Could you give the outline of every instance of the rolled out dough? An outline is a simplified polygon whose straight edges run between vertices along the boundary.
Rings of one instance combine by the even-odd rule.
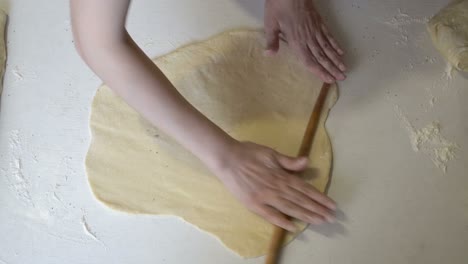
[[[468,0],[454,0],[453,2],[443,9],[430,20],[428,24],[428,29],[435,46],[448,61],[452,65],[459,70],[468,72]]]
[[[90,185],[96,197],[110,207],[127,212],[134,213],[177,216],[218,238],[223,244],[243,257],[255,257],[265,254],[272,234],[273,226],[243,207],[197,159],[157,129],[150,125],[106,86],[102,86],[98,90],[93,101],[91,119],[92,140],[87,157],[86,166]],[[205,41],[188,45],[156,59],[156,63],[168,77],[182,95],[204,114],[238,140],[247,140],[270,146],[285,154],[296,155],[312,108],[322,83],[306,70],[287,48],[283,48],[275,58],[263,57],[264,38],[262,32],[250,30],[238,30],[223,33]],[[311,169],[303,177],[323,192],[328,182],[332,160],[332,148],[324,126],[328,111],[337,100],[337,86],[332,86],[325,106],[311,154]],[[303,230],[306,225],[299,223]]]

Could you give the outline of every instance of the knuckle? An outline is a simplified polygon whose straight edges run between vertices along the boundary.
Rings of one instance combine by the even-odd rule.
[[[308,203],[298,195],[292,195],[290,198],[291,201],[296,204],[301,205]]]
[[[321,51],[317,53],[317,58],[319,62],[324,63],[328,62],[328,61],[325,55],[322,51]]]
[[[322,64],[325,68],[330,69],[328,68],[333,68],[333,64],[328,60],[323,60]]]
[[[318,214],[323,215],[327,214],[327,211],[319,205],[314,203],[314,204],[311,205],[310,208],[312,211]]]
[[[300,48],[300,44],[299,44],[300,42],[297,36],[294,35],[296,34],[291,34],[290,32],[287,34],[284,35],[288,37],[287,38],[289,42],[294,48],[298,49]]]
[[[315,217],[310,217],[309,220],[310,223],[316,225],[321,223],[322,222],[320,218],[313,216]]]
[[[289,186],[291,186],[289,182],[289,179],[285,178],[283,177],[285,176],[281,176],[284,178],[278,183],[278,188],[281,192],[281,193],[285,194],[290,192],[291,191],[291,187]]]
[[[337,54],[333,53],[331,57],[331,59],[334,63],[336,65],[340,65],[341,63],[339,58]]]
[[[251,194],[251,199],[253,199],[255,201],[260,202],[266,200],[270,200],[274,198],[276,193],[269,189],[259,189],[261,190],[257,190]]]
[[[297,211],[293,211],[292,213],[294,217],[299,219],[301,220],[305,220],[309,219],[309,217],[307,213],[302,211],[296,210]]]
[[[309,187],[307,186],[311,186],[305,179],[295,175],[291,175],[290,179],[291,183],[291,185],[300,189],[305,189]]]
[[[329,74],[328,73],[322,66],[319,70],[319,74],[323,77],[321,78],[329,79],[333,79],[333,77]]]
[[[304,62],[306,65],[308,67],[313,70],[318,70],[318,65],[309,57],[307,57]]]
[[[309,185],[304,188],[303,189],[303,190],[307,196],[311,197],[315,197],[317,196],[317,192],[315,190],[312,185]]]
[[[302,183],[303,182],[299,177],[289,174],[288,173],[286,178],[285,176],[285,180],[288,185],[292,187],[297,187],[297,185]]]
[[[277,189],[283,193],[287,191],[288,187],[288,182],[283,179],[278,181],[277,180],[276,185],[275,183]],[[281,177],[283,176],[278,176]]]
[[[287,229],[289,223],[288,220],[282,218],[278,216],[276,217],[269,222],[277,226],[281,227],[285,229]]]
[[[262,147],[263,151],[259,152],[258,154],[262,156],[263,158],[270,159],[274,157],[276,153],[276,151],[270,148],[264,147]]]
[[[308,194],[311,196],[316,197],[318,193],[318,192],[315,188],[314,186],[310,185],[308,185],[306,189],[305,187],[305,190],[307,193]]]
[[[305,48],[303,47],[299,49],[299,53],[305,58],[303,59],[310,60],[310,54],[308,50]]]
[[[276,224],[280,225],[284,223],[282,218],[277,214],[272,212],[268,212],[267,215],[268,220],[273,223]]]
[[[273,149],[269,148],[267,150],[267,154],[271,156],[272,157],[273,157],[279,153]]]
[[[248,194],[247,198],[246,199],[247,203],[253,205],[253,206],[257,206],[261,204],[264,200],[268,199],[268,195],[265,190],[261,189],[262,190],[255,190]]]
[[[258,211],[258,206],[260,202],[255,195],[251,194],[244,199],[244,203],[248,209],[254,211]]]

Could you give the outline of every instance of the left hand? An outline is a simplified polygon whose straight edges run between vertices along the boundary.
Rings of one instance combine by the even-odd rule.
[[[265,0],[265,30],[267,42],[267,46],[266,51],[267,55],[273,55],[278,51],[279,47],[280,34],[284,37],[289,46],[292,48],[308,69],[319,77],[325,82],[329,83],[333,83],[338,80],[340,81],[346,78],[344,72],[346,69],[341,57],[344,53],[335,40],[330,34],[323,22],[321,17],[314,7],[313,0]]]

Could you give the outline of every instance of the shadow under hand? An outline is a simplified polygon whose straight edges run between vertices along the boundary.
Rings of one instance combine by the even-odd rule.
[[[338,209],[336,213],[336,215],[337,221],[333,223],[326,223],[319,225],[309,225],[307,229],[313,231],[315,235],[317,233],[328,238],[333,238],[339,236],[344,236],[348,234],[347,230],[343,224],[340,222],[345,222],[347,218],[346,217],[344,213],[344,212],[339,209]],[[303,232],[303,233],[299,234],[297,238],[297,240],[307,242],[308,240],[308,234]]]
[[[347,218],[345,214],[341,209],[337,209],[335,213],[336,218],[336,222],[332,223],[326,223],[319,225],[309,225],[308,229],[327,237],[334,237],[338,235],[346,235],[347,233],[346,229],[341,222],[346,222]],[[301,174],[301,178],[305,180],[305,181],[309,181],[313,180],[317,177],[318,173],[318,168],[308,168]],[[297,239],[305,242],[306,238],[304,235],[299,235]],[[325,193],[326,193],[329,187],[331,180],[331,176],[326,188]]]
[[[327,237],[332,238],[330,237],[335,237],[339,235],[346,235],[347,233],[346,229],[345,228],[341,223],[337,222],[333,223],[327,223],[319,225],[312,226],[311,224],[308,228],[308,229]]]
[[[309,182],[317,178],[318,172],[319,172],[317,168],[309,167],[308,168],[304,170],[304,171],[300,173],[300,177],[304,180],[308,182]]]
[[[347,231],[343,224],[340,222],[344,222],[347,220],[346,216],[342,210],[338,209],[335,214],[336,218],[336,222],[332,223],[326,223],[319,225],[309,225],[308,229],[318,233],[327,237],[334,237],[338,235],[346,235]]]
[[[347,218],[344,212],[339,208],[335,213],[336,218],[336,222],[332,223],[326,223],[319,225],[309,225],[308,229],[327,237],[334,237],[338,235],[346,235],[347,232],[344,226],[341,222],[346,222]],[[318,175],[318,168],[309,167],[301,174],[301,178],[306,181],[310,181],[315,179]],[[298,240],[305,241],[307,240],[303,232],[297,238]],[[329,181],[325,190],[325,193],[327,193],[332,178],[330,177]]]

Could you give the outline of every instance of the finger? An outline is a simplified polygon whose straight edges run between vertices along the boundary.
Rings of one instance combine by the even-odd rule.
[[[269,205],[270,205],[278,210],[283,213],[294,218],[310,224],[320,224],[325,222],[323,217],[300,206],[280,196],[277,196],[272,199],[268,199]]]
[[[308,210],[317,214],[321,216],[329,222],[331,223],[335,221],[335,218],[332,212],[327,208],[321,205],[310,198],[301,192],[292,187],[288,186],[288,189],[283,192],[285,198],[290,201],[303,207]],[[291,175],[289,177],[295,177],[297,176]]]
[[[342,72],[346,70],[346,68],[343,62],[341,57],[331,45],[323,32],[319,32],[317,35],[317,41],[319,45],[320,45],[322,49],[328,57],[334,64],[335,66],[339,68]]]
[[[318,63],[317,62],[306,45],[301,45],[296,42],[292,45],[292,47],[297,53],[300,58],[309,70],[320,78],[325,82],[330,83],[334,83],[335,79]]]
[[[290,220],[283,214],[274,208],[271,207],[267,205],[262,205],[255,209],[255,212],[266,220],[272,224],[273,224],[287,230],[291,232],[296,232],[297,228],[291,220]]]
[[[336,209],[336,203],[331,199],[324,194],[317,190],[315,187],[308,183],[298,177],[292,177],[288,179],[290,180],[289,185],[293,188],[301,192],[318,203],[322,205],[331,210],[335,211]]]
[[[344,80],[345,76],[334,64],[325,54],[321,47],[319,45],[315,40],[309,40],[311,41],[307,44],[311,52],[319,63],[324,68],[337,80]]]
[[[265,30],[266,44],[266,49],[265,54],[269,56],[276,54],[279,48],[279,35],[280,31],[278,28],[274,27],[275,28],[266,28]]]
[[[272,55],[276,54],[279,48],[279,41],[280,27],[277,21],[271,12],[268,12],[271,9],[267,9],[265,10],[267,11],[264,16],[265,38],[266,36],[266,49],[265,54],[268,55]]]
[[[286,170],[298,172],[306,169],[308,165],[308,159],[305,157],[297,157],[299,158],[287,156],[279,153],[276,153],[276,158],[281,167]]]
[[[327,28],[323,23],[321,27],[323,32],[327,38],[329,42],[336,51],[338,54],[343,55],[344,53],[344,52],[340,47],[340,46],[336,40],[334,38],[329,32],[328,28]]]
[[[284,34],[281,32],[280,31],[279,38],[279,39],[287,44],[288,42],[286,37],[285,34]]]

